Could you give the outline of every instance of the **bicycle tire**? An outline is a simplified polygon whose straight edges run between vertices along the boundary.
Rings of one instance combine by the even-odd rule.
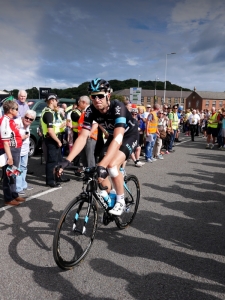
[[[82,260],[83,260],[88,253],[93,243],[97,229],[97,225],[98,215],[97,206],[95,200],[93,202],[90,211],[88,221],[86,224],[86,233],[82,234],[83,227],[87,211],[88,206],[88,202],[86,197],[82,195],[76,198],[69,203],[63,212],[58,222],[55,232],[53,242],[53,253],[54,259],[56,263],[61,269],[66,270],[72,269],[76,265]],[[73,230],[74,219],[79,206],[80,210],[79,217],[76,224],[76,230]]]
[[[134,219],[137,211],[138,209],[140,197],[140,187],[138,179],[135,175],[127,175],[125,181],[124,193],[125,201],[126,206],[124,211],[121,216],[119,216],[115,217],[115,221],[118,228],[120,229],[124,229],[130,225]]]

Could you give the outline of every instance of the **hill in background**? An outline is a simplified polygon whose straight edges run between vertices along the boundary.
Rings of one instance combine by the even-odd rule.
[[[89,83],[90,82],[85,82],[83,83],[77,87],[68,88],[64,89],[60,89],[52,88],[52,92],[56,93],[57,94],[59,98],[74,98],[74,99],[78,98],[83,95],[87,95],[87,90]],[[138,85],[138,81],[135,79],[128,79],[123,81],[117,80],[111,80],[109,81],[113,91],[123,90],[124,89],[128,89],[132,87],[137,87]],[[155,88],[155,81],[139,81],[139,87],[143,89],[150,90],[154,90]],[[35,87],[26,90],[28,94],[28,99],[38,99],[39,97],[39,88]],[[171,83],[171,82],[167,81],[166,84],[166,88],[167,90],[176,91],[180,91],[181,89],[184,91],[190,91],[190,89],[184,88]],[[163,90],[164,88],[164,82],[158,81],[157,80],[156,85],[157,90]],[[14,89],[13,91],[6,91],[12,93],[12,94],[16,99],[18,94],[18,90]]]

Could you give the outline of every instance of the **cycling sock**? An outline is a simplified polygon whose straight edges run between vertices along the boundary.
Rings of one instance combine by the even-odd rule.
[[[120,195],[117,195],[116,203],[117,202],[119,202],[123,204],[125,203],[124,198],[124,194]]]

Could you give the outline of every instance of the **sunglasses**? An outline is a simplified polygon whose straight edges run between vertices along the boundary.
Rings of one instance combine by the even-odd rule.
[[[90,96],[92,100],[95,100],[96,98],[101,99],[105,98],[106,95],[104,94],[99,94],[95,95],[92,95]]]
[[[26,116],[24,118],[27,120],[32,121],[30,122],[34,121],[34,119],[30,118]]]
[[[12,110],[14,110],[18,111],[18,107],[16,108],[12,108]]]
[[[137,115],[137,113],[130,113],[133,115]]]

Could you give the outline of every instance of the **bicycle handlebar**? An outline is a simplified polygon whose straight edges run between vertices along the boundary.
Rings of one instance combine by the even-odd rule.
[[[96,166],[94,167],[83,167],[83,169],[85,176],[83,177],[83,181],[84,181],[91,176],[91,178],[95,178],[94,177],[97,173],[97,168]],[[80,170],[81,168],[82,167],[75,166],[69,165],[71,166],[66,167],[66,169],[75,170]],[[100,183],[98,183],[99,189],[102,190],[106,190],[109,188],[106,186],[104,186]],[[59,174],[59,169],[60,171],[61,167],[62,166],[58,165],[55,168],[55,173],[58,174]],[[59,177],[61,176],[60,174]]]

